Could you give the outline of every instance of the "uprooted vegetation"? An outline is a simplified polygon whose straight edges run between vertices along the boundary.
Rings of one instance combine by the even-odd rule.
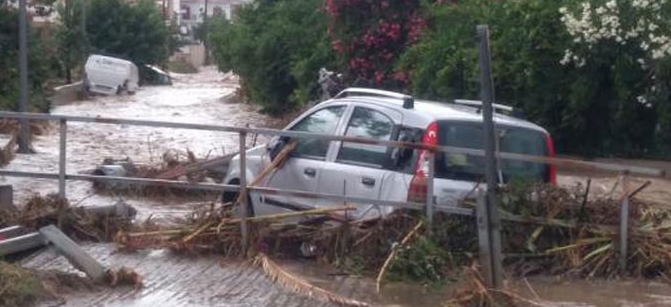
[[[136,164],[130,158],[120,159],[114,159],[110,158],[104,159],[103,163],[93,171],[93,175],[149,179],[180,181],[184,183],[212,183],[221,182],[225,171],[230,160],[235,154],[229,154],[222,157],[211,158],[207,156],[200,160],[188,148],[185,152],[170,150],[163,153],[161,163],[153,164]],[[149,197],[172,195],[199,197],[215,195],[215,192],[178,187],[171,187],[157,183],[144,184],[133,182],[114,182],[103,180],[93,180],[93,187],[97,194],[129,195]]]
[[[23,268],[19,266],[2,261],[0,261],[0,306],[28,306],[39,301],[56,301],[60,300],[60,295],[66,292],[78,291],[84,289],[91,290],[95,287],[91,281],[77,275],[53,271],[36,271]]]
[[[248,248],[243,250],[241,220],[236,213],[239,208],[233,203],[203,205],[171,226],[152,224],[110,224],[109,220],[94,220],[52,196],[45,199],[36,198],[19,213],[10,218],[30,227],[61,221],[62,227],[76,237],[110,239],[112,234],[121,250],[128,252],[139,249],[168,248],[181,253],[216,253],[234,257],[241,255],[255,256],[256,262],[275,281],[300,293],[322,293],[322,298],[346,305],[362,306],[324,290],[310,292],[301,287],[312,287],[303,281],[294,280],[271,259],[307,257],[332,265],[346,273],[376,277],[379,284],[387,280],[409,280],[427,284],[438,284],[456,280],[469,285],[462,291],[458,291],[448,305],[468,306],[485,305],[511,306],[525,299],[512,293],[491,291],[484,286],[477,272],[478,246],[477,227],[473,216],[453,215],[437,212],[432,225],[427,225],[422,212],[411,210],[399,210],[381,219],[366,221],[346,221],[344,212],[355,209],[345,205],[300,212],[247,218]],[[630,202],[629,253],[626,270],[619,267],[618,257],[620,196],[587,199],[585,188],[565,189],[542,185],[523,184],[510,186],[502,195],[500,201],[501,214],[504,218],[502,231],[503,249],[507,270],[515,275],[545,274],[608,278],[620,274],[637,277],[667,277],[671,268],[671,255],[667,252],[671,246],[670,208],[632,198]],[[466,201],[463,206],[474,206]]]
[[[231,256],[263,254],[275,258],[314,257],[319,261],[332,264],[343,271],[358,275],[378,276],[378,283],[387,280],[412,280],[423,283],[439,283],[473,277],[463,272],[478,258],[477,228],[474,217],[435,213],[433,225],[426,226],[422,212],[402,209],[381,219],[364,222],[342,222],[342,212],[353,208],[343,206],[296,213],[248,218],[249,246],[246,251],[242,251],[240,219],[234,214],[238,207],[231,203],[219,206],[214,203],[193,212],[178,228],[155,227],[147,231],[122,232],[117,235],[117,243],[126,250],[160,247],[183,252],[213,252]],[[515,275],[545,274],[587,277],[612,277],[618,275],[667,278],[671,269],[671,228],[668,222],[671,218],[671,208],[653,203],[648,203],[632,198],[630,202],[629,251],[626,271],[619,267],[618,251],[621,196],[586,199],[587,192],[580,186],[570,189],[543,185],[517,184],[503,191],[500,201],[500,210],[503,217],[502,240],[506,269]],[[468,298],[509,301],[523,300],[510,293],[476,293],[472,286],[469,291],[458,293],[455,303],[462,306],[473,304]],[[288,217],[302,219],[297,223],[283,222]],[[464,206],[474,206],[467,201]],[[514,222],[508,219],[514,215]]]
[[[131,218],[134,214],[134,209],[127,206],[127,214],[122,216],[101,210],[86,209],[82,207],[70,206],[69,201],[59,198],[55,193],[46,196],[34,195],[28,201],[20,210],[5,209],[0,211],[0,228],[15,225],[20,225],[28,229],[35,230],[51,224],[58,226],[62,231],[75,240],[86,240],[100,242],[110,242],[115,234],[122,230],[130,229],[132,223]]]

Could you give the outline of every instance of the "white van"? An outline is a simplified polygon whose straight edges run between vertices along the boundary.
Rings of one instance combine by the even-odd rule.
[[[97,55],[90,55],[85,66],[84,85],[87,92],[91,92],[108,95],[119,94],[123,91],[133,95],[137,90],[139,79],[138,69],[136,65],[129,61],[112,57]]]

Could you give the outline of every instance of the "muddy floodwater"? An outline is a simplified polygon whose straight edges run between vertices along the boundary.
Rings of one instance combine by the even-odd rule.
[[[260,270],[241,261],[225,260],[217,256],[177,255],[165,250],[142,251],[130,254],[116,253],[111,244],[85,244],[84,248],[95,258],[111,268],[128,267],[135,269],[144,279],[144,287],[140,289],[124,287],[61,294],[63,300],[47,306],[106,306],[141,307],[162,306],[334,306],[330,303],[292,294],[268,280]],[[173,86],[144,87],[132,96],[96,97],[90,100],[61,103],[52,110],[54,114],[110,117],[238,126],[265,126],[271,119],[259,113],[253,105],[228,103],[227,98],[238,86],[235,76],[218,73],[214,68],[209,67],[194,75],[176,75]],[[106,157],[129,158],[138,163],[160,163],[162,154],[168,149],[191,150],[199,158],[237,151],[238,134],[190,130],[103,124],[68,123],[67,164],[68,174],[92,169]],[[512,279],[508,285],[525,297],[536,300],[546,306],[576,307],[581,306],[671,306],[671,286],[658,281],[604,280],[577,280],[536,277],[527,280]],[[419,285],[393,283],[384,285],[380,294],[376,294],[374,281],[369,278],[342,275],[310,261],[282,261],[283,266],[314,284],[342,295],[366,301],[378,306],[440,306],[452,297],[457,284],[440,289]],[[67,196],[73,204],[89,206],[109,205],[121,198],[138,209],[138,219],[183,216],[193,209],[195,201],[175,198],[146,198],[95,195],[89,182],[67,182]],[[36,138],[33,144],[38,154],[18,156],[5,168],[11,170],[57,172],[59,140],[56,128]],[[14,185],[16,203],[21,204],[33,193],[45,194],[57,191],[56,181],[3,177],[0,181]],[[26,267],[77,272],[67,261],[49,249],[26,259],[23,263]],[[671,183],[656,180],[649,189],[651,197],[668,200]],[[615,182],[615,178],[599,178],[592,183],[593,194],[607,194]],[[560,184],[571,185],[586,180],[583,175],[560,176]]]
[[[179,255],[166,250],[141,251],[133,253],[114,253],[114,247],[109,244],[89,244],[84,246],[85,250],[105,265],[113,268],[128,267],[133,268],[143,276],[144,287],[140,289],[129,287],[109,288],[62,293],[62,306],[123,306],[128,307],[181,306],[288,306],[310,307],[315,306],[337,306],[320,300],[299,296],[285,290],[267,279],[261,270],[242,261],[212,256]],[[576,280],[545,277],[534,277],[527,280],[513,279],[508,281],[508,286],[524,297],[535,300],[545,306],[562,307],[613,306],[627,307],[658,306],[671,306],[671,287],[663,282],[635,280]],[[439,288],[397,283],[383,284],[380,295],[376,293],[374,280],[370,278],[340,275],[334,270],[307,260],[282,261],[283,268],[315,285],[342,295],[362,300],[377,306],[406,306],[410,307],[439,306],[451,298],[459,284],[452,284]],[[41,269],[53,269],[80,274],[64,259],[51,250],[47,250],[25,260],[23,266]],[[49,302],[46,306],[53,306],[53,302]]]
[[[51,110],[52,114],[63,115],[135,119],[232,126],[260,126],[269,121],[254,105],[228,103],[230,96],[238,86],[236,77],[229,74],[221,74],[213,67],[207,67],[197,74],[175,75],[174,86],[154,86],[142,87],[135,95],[99,96],[83,101],[61,102]],[[106,158],[130,158],[136,163],[161,164],[163,153],[169,150],[192,151],[197,158],[220,156],[226,153],[237,152],[239,147],[239,136],[234,133],[107,124],[77,123],[68,123],[66,166],[69,174],[93,169]],[[32,155],[19,155],[4,169],[58,173],[58,161],[59,145],[58,128],[54,125],[48,134],[34,137],[33,146],[37,153]],[[157,217],[164,215],[182,215],[191,207],[189,201],[172,198],[155,199],[124,197],[125,201],[139,209],[138,218]],[[45,194],[57,192],[57,181],[51,180],[5,177],[0,181],[14,185],[16,203],[21,204],[34,193]],[[89,182],[73,182],[67,182],[67,196],[71,203],[87,206],[107,205],[117,201],[118,197],[96,195]],[[252,142],[251,136],[247,139]]]

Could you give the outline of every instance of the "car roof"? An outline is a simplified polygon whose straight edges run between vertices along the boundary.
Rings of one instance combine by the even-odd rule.
[[[445,102],[440,102],[425,100],[415,100],[414,104],[414,108],[409,109],[403,108],[403,101],[399,99],[383,97],[359,96],[349,96],[342,98],[338,98],[325,101],[319,104],[321,106],[346,102],[372,104],[393,109],[399,111],[403,114],[403,124],[405,125],[424,128],[433,121],[448,120],[474,122],[482,122],[482,114],[478,108],[474,107]],[[547,133],[545,129],[538,125],[523,119],[518,118],[499,113],[494,113],[493,120],[497,124],[529,129]]]

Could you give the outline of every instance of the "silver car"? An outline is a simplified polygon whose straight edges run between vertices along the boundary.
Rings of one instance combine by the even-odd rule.
[[[484,148],[483,121],[478,101],[458,100],[451,103],[416,100],[409,96],[398,93],[364,88],[348,88],[336,96],[313,107],[290,123],[285,130],[353,137],[414,142],[435,145],[480,149]],[[425,202],[427,195],[427,175],[428,165],[427,152],[386,146],[317,139],[300,139],[285,163],[260,184],[267,187],[393,201]],[[447,153],[437,153],[435,159],[434,196],[438,206],[453,206],[473,191],[475,185],[484,180],[484,157]],[[497,111],[512,111],[509,107],[496,105],[494,118],[498,151],[533,155],[554,156],[553,141],[546,129],[522,119],[502,114]],[[312,198],[251,192],[249,198],[251,215],[260,215],[338,205],[334,201]],[[556,181],[556,172],[553,165],[517,161],[501,160],[499,164],[499,181],[505,183],[516,177],[551,183]],[[289,139],[275,137],[270,143],[247,150],[246,177],[249,183],[271,162],[271,158]],[[358,211],[347,215],[353,219],[370,218],[390,213],[393,207],[358,204]],[[232,160],[224,182],[230,184],[239,184],[239,155]],[[224,201],[234,200],[237,193],[224,193]]]

